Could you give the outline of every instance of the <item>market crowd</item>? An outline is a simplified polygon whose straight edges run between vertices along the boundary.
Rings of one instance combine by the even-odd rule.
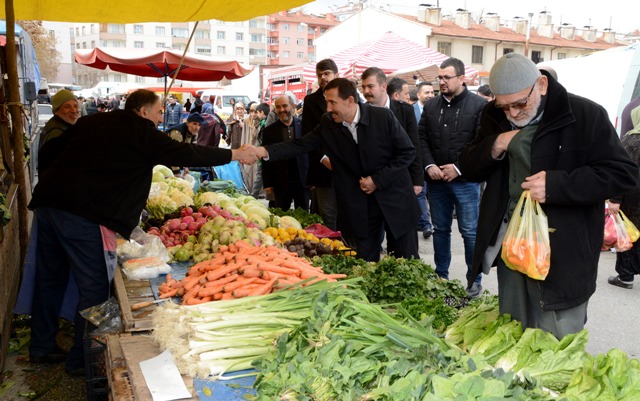
[[[205,178],[215,178],[214,166],[239,160],[246,192],[282,209],[300,208],[319,214],[329,229],[340,230],[346,241],[367,261],[378,261],[382,253],[408,258],[419,258],[419,239],[432,239],[436,273],[443,279],[449,279],[453,218],[463,239],[468,296],[478,296],[482,291],[482,274],[497,273],[500,313],[508,313],[526,327],[539,327],[561,338],[584,328],[589,298],[595,293],[598,261],[602,244],[606,200],[611,199],[610,213],[624,208],[638,226],[638,148],[635,139],[640,121],[640,108],[632,111],[635,126],[621,141],[602,106],[567,92],[552,72],[540,70],[526,57],[512,53],[501,57],[491,69],[489,85],[480,86],[477,93],[468,90],[464,61],[452,57],[442,62],[435,80],[413,86],[372,66],[355,80],[340,77],[336,63],[329,58],[316,63],[317,89],[301,100],[288,92],[267,103],[231,103],[233,113],[225,117],[209,99],[191,98],[184,104],[173,95],[164,102],[153,92],[138,89],[125,99],[78,99],[66,90],[52,97],[54,117],[46,127],[39,154],[39,178],[30,206],[35,212],[36,259],[33,286],[31,361],[36,362],[66,362],[67,372],[76,373],[84,366],[82,340],[84,325],[76,312],[76,342],[68,355],[56,346],[55,335],[65,289],[72,276],[79,296],[76,311],[105,301],[110,295],[116,232],[127,239],[138,223],[151,183],[152,167],[157,164],[172,166],[179,175],[197,171]],[[523,190],[540,204],[548,219],[551,254],[549,274],[543,282],[507,267],[500,254],[507,227]],[[616,273],[608,283],[631,289],[634,275],[640,273],[640,247],[635,247],[616,262]]]

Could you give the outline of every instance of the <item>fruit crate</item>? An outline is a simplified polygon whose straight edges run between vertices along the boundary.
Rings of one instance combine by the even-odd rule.
[[[84,342],[85,362],[85,377],[87,396],[87,400],[94,401],[109,401],[109,386],[106,365],[106,353],[107,347],[101,337],[85,336]]]

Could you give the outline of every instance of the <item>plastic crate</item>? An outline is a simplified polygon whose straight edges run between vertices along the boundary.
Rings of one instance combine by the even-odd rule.
[[[85,337],[84,341],[85,363],[85,380],[86,384],[87,400],[94,401],[109,401],[109,385],[107,376],[106,361],[106,344],[98,337]]]

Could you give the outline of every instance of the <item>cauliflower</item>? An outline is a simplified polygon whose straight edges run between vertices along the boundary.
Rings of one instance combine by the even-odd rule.
[[[171,188],[169,191],[169,195],[172,200],[179,206],[177,207],[182,207],[189,206],[193,204],[193,199],[189,196],[178,189],[176,188]]]
[[[181,178],[171,178],[166,181],[171,188],[176,188],[189,197],[192,198],[194,197],[193,187],[191,183]]]
[[[200,207],[208,203],[212,205],[219,205],[219,198],[217,193],[213,192],[203,192],[196,195],[194,201],[195,206],[199,208]]]
[[[164,219],[165,214],[169,214],[175,212],[178,208],[178,204],[171,198],[165,194],[161,194],[149,198],[146,205],[146,209],[149,213],[150,217],[156,219]]]

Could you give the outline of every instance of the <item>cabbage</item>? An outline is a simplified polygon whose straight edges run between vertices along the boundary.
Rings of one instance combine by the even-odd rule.
[[[219,197],[217,193],[213,192],[203,192],[196,195],[194,201],[194,205],[199,208],[200,207],[208,203],[212,205],[219,205]]]
[[[266,222],[271,214],[266,208],[261,207],[254,204],[249,204],[241,208],[242,211],[248,215],[257,215],[261,217]]]
[[[255,223],[262,230],[266,229],[267,228],[267,224],[266,220],[259,215],[255,214],[247,214],[247,219]]]
[[[231,205],[223,208],[232,214],[236,216],[240,216],[244,218],[248,217],[247,216],[244,212],[237,208],[237,207]]]
[[[165,194],[160,194],[160,195],[149,198],[146,205],[146,209],[149,213],[150,217],[156,219],[164,219],[165,214],[169,214],[175,212],[178,208],[177,203]]]
[[[285,229],[292,227],[293,227],[299,230],[303,228],[302,227],[299,221],[294,218],[290,216],[281,216],[279,222],[281,227]]]
[[[174,175],[171,169],[166,166],[162,165],[156,165],[153,169],[153,173],[162,173],[164,177],[174,177]]]

